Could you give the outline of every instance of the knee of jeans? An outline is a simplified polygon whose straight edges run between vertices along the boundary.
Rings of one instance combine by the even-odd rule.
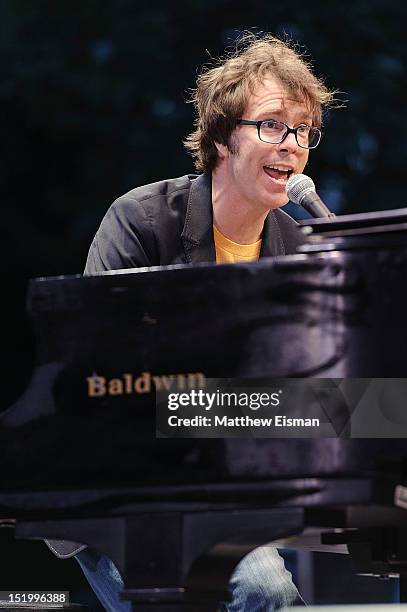
[[[285,568],[283,559],[275,548],[267,546],[263,546],[249,553],[238,565],[230,581],[231,602],[227,607],[228,612],[247,611],[265,611],[270,612],[285,606],[301,605],[302,601],[297,589],[292,580],[291,573]]]

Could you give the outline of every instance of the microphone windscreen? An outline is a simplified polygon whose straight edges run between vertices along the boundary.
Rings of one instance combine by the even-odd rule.
[[[291,201],[295,203],[300,205],[305,195],[311,192],[316,192],[316,188],[314,183],[311,178],[304,174],[293,174],[288,180],[286,186],[286,191],[287,195]]]

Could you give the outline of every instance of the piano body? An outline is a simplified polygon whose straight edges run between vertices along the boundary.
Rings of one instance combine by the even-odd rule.
[[[60,539],[86,544],[110,556],[125,577],[125,595],[139,611],[216,610],[217,601],[225,597],[228,578],[239,559],[224,550],[239,550],[303,532],[308,526],[321,529],[324,543],[345,543],[363,572],[401,575],[401,599],[406,600],[407,526],[406,442],[404,438],[354,438],[346,426],[337,437],[308,439],[157,437],[155,426],[155,390],[171,383],[188,389],[203,377],[254,380],[315,377],[339,380],[393,378],[403,387],[407,361],[406,290],[404,279],[407,260],[407,211],[341,217],[328,225],[322,220],[307,222],[313,237],[299,254],[250,264],[181,266],[103,273],[93,277],[63,277],[32,280],[26,304],[36,337],[36,362],[30,383],[16,402],[0,415],[0,516],[16,518],[16,537]],[[362,391],[349,399],[356,404]]]

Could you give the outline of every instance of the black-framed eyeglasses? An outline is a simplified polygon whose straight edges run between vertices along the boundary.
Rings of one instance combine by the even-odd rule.
[[[291,128],[285,123],[271,119],[257,121],[253,120],[239,119],[236,124],[243,125],[253,125],[257,127],[258,136],[261,141],[271,144],[279,144],[283,142],[290,133],[294,134],[299,147],[306,149],[313,149],[317,147],[322,137],[322,133],[320,129],[316,127],[302,124],[295,128]]]

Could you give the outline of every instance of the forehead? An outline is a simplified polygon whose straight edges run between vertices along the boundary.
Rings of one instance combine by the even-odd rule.
[[[261,82],[257,81],[249,92],[245,112],[245,118],[254,119],[264,119],[271,118],[270,113],[275,116],[277,115],[281,118],[285,117],[291,121],[312,121],[312,112],[310,107],[305,98],[297,97],[291,92],[277,79],[270,77]]]

